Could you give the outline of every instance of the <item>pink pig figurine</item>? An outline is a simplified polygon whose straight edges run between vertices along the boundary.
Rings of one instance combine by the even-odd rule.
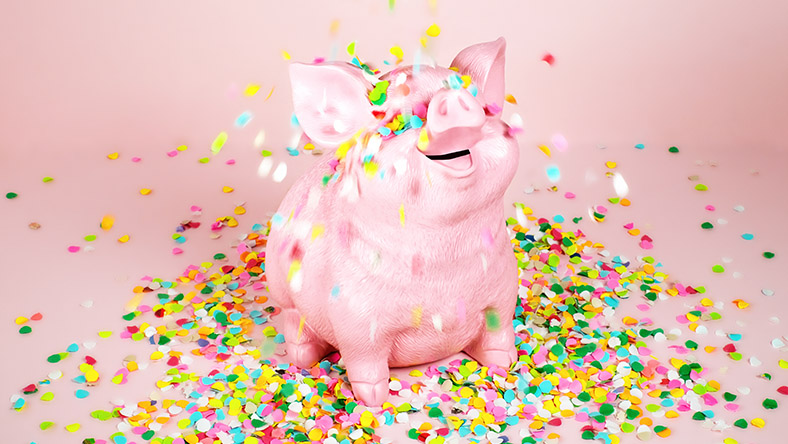
[[[450,68],[422,65],[398,67],[379,78],[367,65],[346,63],[292,64],[290,70],[295,115],[305,134],[317,145],[331,151],[293,185],[273,218],[266,253],[266,273],[271,296],[282,305],[288,358],[299,367],[310,367],[334,349],[341,353],[355,397],[370,406],[380,406],[389,395],[389,368],[428,363],[463,351],[483,364],[507,368],[517,359],[512,322],[518,290],[518,270],[511,241],[505,227],[503,196],[518,166],[518,145],[499,116],[504,99],[504,39],[494,41],[473,45],[459,52]]]

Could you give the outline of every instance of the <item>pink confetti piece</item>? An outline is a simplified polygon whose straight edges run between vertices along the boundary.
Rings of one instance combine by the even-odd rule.
[[[576,197],[575,193],[570,192],[566,192],[564,196],[565,198],[570,199],[574,199]]]
[[[237,162],[233,159],[230,159],[226,161],[226,164],[229,165],[233,165]]]
[[[68,249],[69,252],[74,253],[81,251],[79,246],[69,246]]]
[[[178,155],[178,151],[177,150],[174,150],[167,152],[167,156],[172,157],[176,157]]]
[[[137,163],[141,161],[143,159],[139,157],[133,157],[132,156],[131,161]]]
[[[172,254],[177,255],[182,254],[183,252],[183,250],[179,248],[176,247],[172,249]]]

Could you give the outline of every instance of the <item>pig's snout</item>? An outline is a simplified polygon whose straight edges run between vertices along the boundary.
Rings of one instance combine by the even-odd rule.
[[[484,122],[485,114],[481,104],[468,92],[464,89],[450,89],[440,91],[434,95],[428,106],[427,119],[428,128],[431,136],[438,137],[442,134],[454,128],[467,128],[472,129],[481,127]]]

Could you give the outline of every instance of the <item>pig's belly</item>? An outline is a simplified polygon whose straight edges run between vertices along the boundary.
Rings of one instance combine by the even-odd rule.
[[[394,367],[404,367],[428,363],[448,357],[463,350],[473,341],[479,337],[485,327],[482,313],[470,314],[469,312],[467,321],[462,325],[457,325],[452,328],[445,328],[441,333],[432,328],[418,329],[407,329],[394,334],[389,359],[389,366]]]

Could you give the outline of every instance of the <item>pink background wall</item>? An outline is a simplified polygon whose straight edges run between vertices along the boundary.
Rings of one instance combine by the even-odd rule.
[[[0,204],[0,279],[3,283],[2,352],[3,397],[29,382],[31,373],[46,375],[44,357],[103,328],[117,329],[122,307],[140,275],[170,277],[207,258],[220,248],[206,237],[191,239],[182,256],[171,256],[171,235],[177,223],[190,217],[189,205],[205,207],[203,223],[231,213],[236,204],[248,202],[243,227],[266,220],[294,180],[312,163],[309,156],[290,157],[285,150],[291,139],[289,86],[282,49],[300,62],[335,53],[346,61],[345,45],[355,40],[358,55],[381,69],[392,45],[403,47],[406,63],[413,60],[419,38],[433,21],[442,27],[441,36],[430,40],[426,53],[444,65],[464,46],[502,36],[507,39],[507,85],[519,105],[506,104],[504,116],[519,113],[524,122],[520,171],[506,199],[524,201],[539,215],[586,216],[589,205],[603,204],[614,192],[604,177],[604,161],[617,161],[630,186],[631,208],[613,211],[604,225],[585,224],[582,229],[617,253],[642,254],[620,226],[633,220],[655,238],[654,254],[680,279],[705,284],[720,297],[758,297],[760,288],[771,287],[784,297],[784,228],[788,209],[781,196],[788,187],[784,169],[788,162],[788,3],[779,1],[748,2],[725,0],[626,2],[439,1],[434,8],[424,1],[399,1],[392,11],[385,0],[274,2],[250,1],[215,2],[203,1],[129,2],[82,1],[57,2],[33,1],[0,3],[0,192],[18,191],[20,198]],[[260,129],[266,131],[265,147],[290,168],[281,184],[256,175],[261,151],[252,144]],[[108,212],[118,218],[114,232],[97,241],[92,255],[66,253],[66,246],[79,244]],[[785,324],[764,326],[763,319],[787,311],[772,301],[755,306],[746,321],[764,329],[763,340],[785,333]],[[730,222],[726,236],[700,231],[706,204],[714,203]],[[20,339],[13,318],[40,310],[46,316],[35,336]],[[547,159],[536,147],[559,133],[566,137],[570,148]],[[710,268],[724,257],[735,258],[732,269],[745,272],[746,280],[716,276]],[[196,160],[210,155],[211,141],[223,130],[230,134],[225,148],[205,166]],[[551,163],[561,166],[559,193],[548,193],[544,166]],[[714,185],[708,195],[693,194],[690,174]],[[43,418],[6,412],[29,431]],[[234,118],[247,109],[255,115],[248,127],[234,128]],[[119,363],[130,345],[106,351],[108,362]],[[262,91],[250,99],[240,93],[248,83],[260,83]],[[741,244],[737,233],[758,229],[755,243]],[[767,263],[758,255],[767,248],[778,252],[778,259]],[[184,143],[190,148],[171,159],[165,153]],[[747,215],[736,219],[731,207],[744,204]],[[552,68],[540,60],[547,51],[556,57]],[[94,312],[78,306],[85,299],[95,300]],[[122,233],[133,237],[127,245],[114,242]],[[151,381],[139,382],[139,393],[147,393]],[[577,193],[577,200],[560,198],[566,190]],[[679,157],[666,153],[673,144],[681,149]],[[33,220],[43,225],[38,232],[26,228]],[[787,429],[774,421],[771,436]],[[91,429],[111,433],[110,425],[100,424]],[[110,162],[105,155],[118,151],[121,158]],[[522,190],[532,186],[542,190],[526,196]],[[339,20],[338,32],[330,33],[331,20]],[[139,196],[142,187],[154,189],[150,196]],[[224,194],[221,186],[234,186],[235,193]],[[54,183],[41,183],[43,176],[54,176]],[[268,102],[263,100],[272,86],[276,89]],[[110,387],[96,395],[111,398]],[[43,405],[44,412],[63,408]]]

